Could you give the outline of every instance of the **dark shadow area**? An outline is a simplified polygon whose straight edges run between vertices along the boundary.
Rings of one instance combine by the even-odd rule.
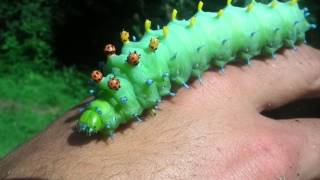
[[[105,57],[103,53],[104,46],[108,43],[114,43],[118,50],[119,50],[121,46],[119,34],[122,29],[131,30],[132,25],[134,24],[133,17],[137,12],[141,12],[141,8],[140,1],[126,1],[122,0],[114,1],[108,1],[98,0],[94,1],[90,0],[71,0],[67,1],[60,1],[60,8],[61,6],[64,15],[63,22],[57,23],[55,29],[55,38],[54,47],[56,47],[55,55],[56,55],[59,62],[64,65],[75,65],[82,70],[88,71],[97,67],[99,61],[105,61]],[[140,25],[142,28],[143,24]]]
[[[279,119],[298,118],[313,118],[317,117],[320,118],[320,98],[315,98],[317,99],[305,99],[296,101],[288,104],[276,109],[269,111],[265,111],[261,113],[262,115],[275,119]]]
[[[75,113],[71,116],[67,118],[64,122],[65,123],[70,123],[78,120],[79,119],[81,114],[80,113],[80,112],[76,113]]]
[[[103,136],[99,134],[91,135],[93,136],[88,136],[84,134],[77,131],[73,131],[68,138],[68,143],[73,146],[80,146],[85,145],[94,140],[99,141],[106,141],[107,139]]]

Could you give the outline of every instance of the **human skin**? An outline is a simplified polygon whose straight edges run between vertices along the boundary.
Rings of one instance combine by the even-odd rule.
[[[276,180],[315,179],[320,177],[320,120],[315,118],[311,119],[298,118],[283,120],[274,120],[259,114],[263,110],[276,108],[287,103],[300,98],[320,96],[320,51],[314,49],[305,45],[300,45],[297,50],[285,50],[279,53],[275,59],[253,60],[251,66],[241,65],[227,65],[224,75],[211,71],[204,73],[202,86],[198,81],[192,81],[190,89],[179,88],[177,96],[163,101],[156,116],[147,115],[142,123],[133,123],[118,130],[113,140],[99,137],[86,137],[74,132],[73,128],[79,115],[78,108],[74,108],[40,134],[8,156],[0,162],[0,177],[15,178],[74,179],[215,179]]]

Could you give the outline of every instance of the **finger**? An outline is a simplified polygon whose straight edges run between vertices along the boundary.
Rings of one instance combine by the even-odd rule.
[[[281,124],[293,134],[299,133],[303,138],[303,142],[300,146],[302,150],[299,154],[300,156],[300,161],[298,167],[298,172],[302,180],[303,179],[311,179],[320,178],[320,118],[298,118],[300,119],[294,118],[296,119],[292,119],[282,120],[278,122]]]
[[[241,82],[243,85],[247,94],[259,111],[267,109],[272,109],[280,106],[293,100],[304,96],[311,95],[315,96],[320,95],[320,51],[306,45],[302,45],[297,48],[297,51],[286,49],[283,53],[279,53],[275,60],[269,59],[262,61],[254,61],[252,67],[242,67],[245,72],[242,76]]]

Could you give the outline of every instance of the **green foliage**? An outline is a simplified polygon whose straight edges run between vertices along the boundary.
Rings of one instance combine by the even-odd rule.
[[[55,1],[48,2],[44,0],[5,0],[0,3],[0,73],[0,159],[16,146],[24,142],[43,129],[66,110],[78,103],[86,96],[86,89],[84,83],[84,77],[81,73],[76,72],[74,68],[64,68],[56,70],[55,60],[52,56],[53,49],[52,45],[53,37],[52,18]]]
[[[81,101],[85,96],[86,92],[83,83],[83,76],[70,68],[60,71],[52,72],[47,75],[32,71],[28,69],[24,70],[24,75],[12,73],[0,77],[0,140],[0,159],[13,148],[30,138],[44,128],[65,111]],[[24,64],[21,64],[20,68],[24,69]],[[1,63],[0,66],[2,70]]]
[[[20,61],[31,61],[37,65],[52,64],[51,57],[52,51],[51,47],[52,35],[52,28],[51,11],[50,6],[54,4],[52,0],[50,5],[44,0],[24,0],[20,1],[4,0],[0,5],[0,22],[5,22],[1,25],[4,27],[0,30],[0,40],[1,44],[0,49],[1,55],[1,59],[12,63],[16,63]]]

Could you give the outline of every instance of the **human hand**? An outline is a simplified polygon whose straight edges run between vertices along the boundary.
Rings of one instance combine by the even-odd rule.
[[[290,119],[278,121],[262,116],[260,112],[267,109],[272,109],[302,97],[312,97],[320,95],[320,52],[310,47],[303,45],[298,47],[298,51],[286,50],[277,56],[276,60],[253,60],[251,66],[240,66],[228,65],[223,75],[210,71],[204,74],[202,86],[197,80],[193,82],[190,89],[179,89],[176,97],[163,101],[160,105],[160,110],[156,116],[147,116],[144,123],[134,123],[118,131],[115,135],[114,140],[105,140],[95,137],[88,138],[73,132],[71,127],[76,123],[71,121],[76,119],[77,109],[72,110],[41,134],[12,154],[0,163],[0,177],[34,177],[54,179],[203,179],[261,179],[265,180],[292,179],[309,179],[320,178],[320,119]]]

